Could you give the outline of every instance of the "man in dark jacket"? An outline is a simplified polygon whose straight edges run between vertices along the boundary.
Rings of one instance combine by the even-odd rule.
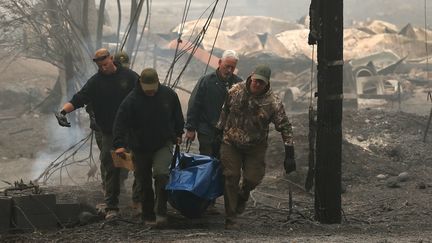
[[[222,57],[219,61],[219,66],[216,71],[200,78],[192,93],[188,103],[187,120],[185,128],[187,129],[186,138],[192,141],[194,140],[197,132],[198,134],[199,146],[200,154],[216,156],[219,151],[214,151],[215,145],[215,127],[220,115],[221,109],[227,95],[229,89],[232,85],[241,81],[241,80],[234,72],[239,58],[236,52],[232,50],[228,50],[223,53]],[[216,150],[218,150],[217,145]]]
[[[70,123],[67,121],[66,114],[91,103],[93,108],[96,123],[102,133],[102,139],[100,159],[105,169],[105,178],[103,178],[105,187],[106,219],[111,218],[116,216],[118,211],[118,198],[120,191],[119,173],[120,169],[114,167],[110,151],[112,147],[112,132],[115,115],[120,104],[137,82],[138,76],[135,72],[116,65],[113,61],[113,57],[106,48],[101,48],[95,52],[93,60],[97,65],[100,70],[88,80],[81,90],[76,93],[69,102],[65,103],[61,111],[55,114],[58,121],[61,126],[70,127]]]
[[[132,206],[134,209],[141,210],[140,193],[140,186],[135,179],[134,179],[132,187]],[[130,69],[130,59],[128,54],[124,51],[120,51],[114,54],[114,62],[119,63],[122,67],[126,69]],[[122,168],[120,172],[120,188],[124,190],[125,182],[125,181],[128,177],[129,170]]]
[[[94,131],[95,141],[100,151],[102,147],[102,133],[100,129],[96,123],[93,108],[91,103],[88,103],[85,108],[86,112],[89,114],[90,124],[90,128]],[[121,65],[123,68],[128,69],[130,68],[129,57],[126,52],[120,51],[113,56],[113,59],[117,66]],[[122,168],[120,171],[120,185],[121,191],[125,187],[124,183],[128,176],[129,170]],[[101,163],[100,169],[101,177],[105,179],[105,169]],[[133,193],[132,199],[135,204],[135,190],[136,184],[134,180]],[[105,191],[104,180],[102,179],[102,186]]]
[[[139,83],[121,104],[117,113],[114,128],[114,144],[115,151],[118,156],[123,156],[127,149],[132,150],[132,156],[135,168],[135,178],[141,186],[142,193],[141,197],[143,222],[152,224],[156,219],[156,226],[164,226],[167,222],[166,214],[167,208],[167,194],[165,187],[168,181],[169,169],[172,158],[173,144],[180,144],[184,125],[184,120],[179,99],[176,93],[168,87],[160,84],[157,72],[152,68],[147,68],[142,71]],[[154,177],[155,191],[153,191],[152,182]]]

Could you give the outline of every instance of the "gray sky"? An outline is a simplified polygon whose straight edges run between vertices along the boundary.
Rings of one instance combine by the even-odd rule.
[[[344,0],[344,15],[345,25],[350,25],[354,19],[361,21],[369,19],[378,19],[391,22],[401,27],[409,23],[419,27],[424,27],[425,9],[425,0]],[[225,16],[244,15],[270,16],[293,22],[308,14],[310,0],[229,0]],[[180,23],[185,0],[154,0],[152,3],[152,9],[155,17],[151,20],[153,25],[167,30]],[[188,20],[196,19],[214,0],[193,0],[191,4]],[[432,1],[427,0],[427,20],[428,26],[432,26]],[[112,19],[117,20],[116,11],[116,1],[107,1],[107,5],[110,10]],[[130,7],[129,1],[122,1],[123,17],[127,18]],[[224,0],[220,0],[218,10],[215,15],[216,19],[221,16]],[[126,20],[122,22],[126,25]]]
[[[416,25],[424,26],[424,14],[425,0],[344,0],[344,18],[347,25],[353,20],[379,19],[391,22],[400,26],[403,26],[410,22]],[[309,9],[310,0],[239,0],[235,1],[229,1],[229,8],[226,14],[233,15],[258,15],[271,16],[290,21],[294,21],[307,14]],[[428,26],[432,24],[432,1],[426,0]]]

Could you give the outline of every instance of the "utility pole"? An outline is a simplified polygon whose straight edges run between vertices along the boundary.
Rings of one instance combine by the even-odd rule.
[[[315,216],[318,221],[326,224],[341,223],[341,182],[342,120],[343,84],[343,0],[312,0],[311,7],[316,7],[315,24],[315,29],[318,33],[316,40],[318,45],[318,90],[317,113],[316,167],[315,168]]]

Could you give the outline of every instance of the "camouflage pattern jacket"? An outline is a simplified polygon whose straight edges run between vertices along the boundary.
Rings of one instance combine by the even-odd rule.
[[[216,128],[223,130],[223,143],[242,147],[246,147],[261,144],[266,144],[268,136],[270,122],[274,123],[276,130],[281,133],[284,144],[292,144],[293,135],[292,126],[286,115],[283,104],[278,96],[272,92],[269,84],[265,93],[257,96],[253,95],[249,92],[250,78],[248,80],[237,84],[230,89],[226,100],[222,109],[221,115]]]

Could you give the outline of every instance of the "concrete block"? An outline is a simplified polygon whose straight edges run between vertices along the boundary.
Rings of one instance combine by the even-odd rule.
[[[58,227],[58,219],[56,215],[56,198],[54,194],[34,194],[34,195],[12,196],[12,211],[13,215],[12,220],[12,226],[17,229],[24,230],[49,229]]]
[[[0,233],[3,232],[7,232],[10,228],[11,219],[12,211],[12,198],[10,197],[2,197],[4,196],[0,197]]]

